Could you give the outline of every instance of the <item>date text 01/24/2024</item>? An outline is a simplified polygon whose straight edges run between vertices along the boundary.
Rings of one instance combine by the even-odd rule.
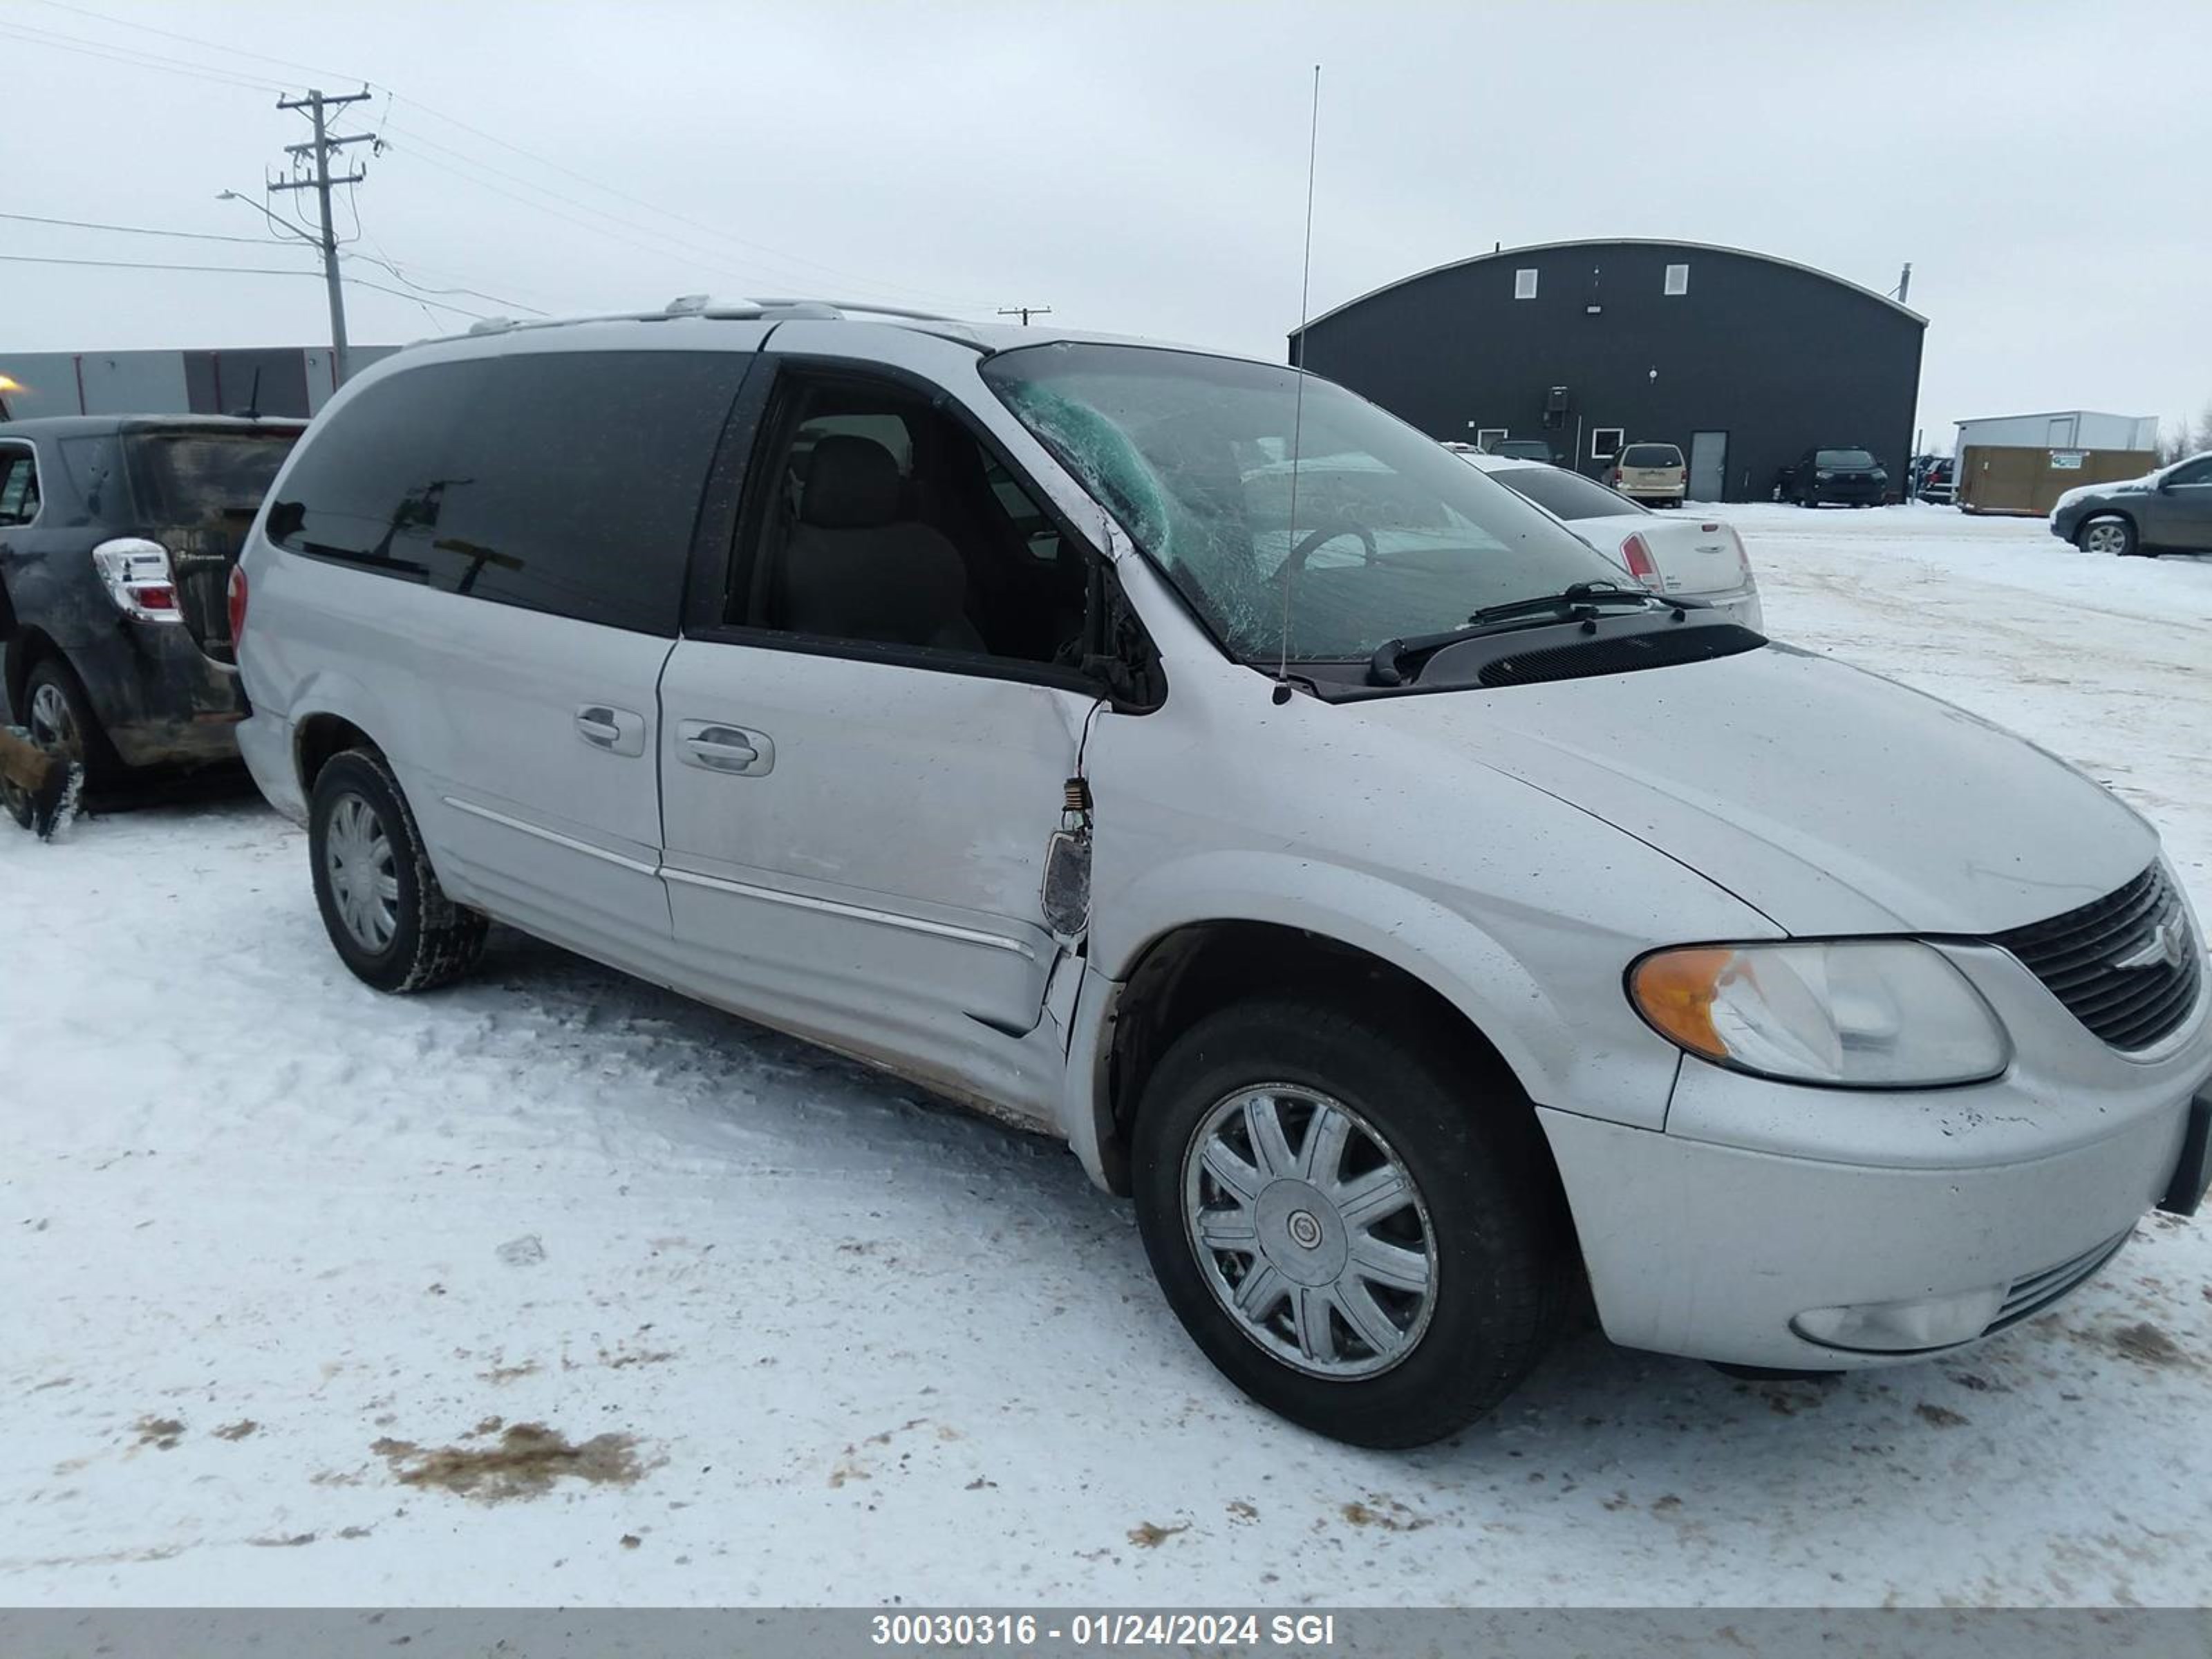
[[[905,1613],[873,1615],[872,1638],[876,1646],[915,1649],[1001,1646],[1017,1650],[1042,1639],[1085,1647],[1240,1648],[1327,1648],[1334,1644],[1335,1616],[1323,1613],[1286,1614],[1129,1612],[1073,1614],[1045,1621],[1030,1613]]]

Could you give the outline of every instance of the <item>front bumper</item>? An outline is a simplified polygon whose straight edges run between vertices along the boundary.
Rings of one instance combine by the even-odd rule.
[[[1975,1169],[1877,1169],[1719,1146],[1560,1113],[1540,1114],[1565,1182],[1603,1327],[1622,1346],[1729,1363],[1784,1369],[1850,1369],[1911,1359],[1917,1352],[1850,1351],[1805,1340],[1792,1323],[1811,1310],[1899,1303],[1996,1288],[1996,1313],[1970,1341],[2036,1313],[2094,1273],[2172,1187],[2187,1126],[2186,1101],[2103,1140],[2052,1158]]]
[[[1989,1317],[1921,1347],[1923,1352],[1960,1346],[2036,1312],[2094,1273],[2154,1206],[2189,1210],[2203,1190],[2205,1135],[2212,1127],[2212,986],[2180,1030],[2149,1054],[2124,1059],[2081,1026],[2010,954],[1989,945],[1938,946],[1973,981],[2014,1038],[2015,1060],[2002,1076],[1984,1084],[1930,1091],[1846,1091],[1780,1085],[1685,1058],[1662,1133],[1540,1108],[1607,1334],[1626,1346],[1776,1369],[1850,1369],[1914,1358],[1909,1351],[1866,1352],[1808,1340],[1793,1327],[1808,1313],[1946,1298],[1985,1304]]]

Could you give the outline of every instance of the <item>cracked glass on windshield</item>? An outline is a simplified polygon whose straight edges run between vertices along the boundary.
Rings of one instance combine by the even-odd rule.
[[[1387,641],[1455,628],[1480,607],[1555,592],[1575,581],[1627,580],[1625,571],[1423,434],[1332,383],[1306,376],[1297,466],[1291,465],[1299,374],[1285,368],[1159,348],[1058,343],[999,353],[981,371],[1000,397],[1117,519],[1237,657],[1271,664],[1282,647],[1287,588],[1289,658],[1304,662],[1364,659]]]

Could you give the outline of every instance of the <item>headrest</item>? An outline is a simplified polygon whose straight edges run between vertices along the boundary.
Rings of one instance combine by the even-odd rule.
[[[894,521],[898,514],[902,481],[896,459],[884,446],[867,438],[848,434],[833,434],[822,437],[813,447],[804,484],[800,515],[802,522],[822,528],[877,527]]]

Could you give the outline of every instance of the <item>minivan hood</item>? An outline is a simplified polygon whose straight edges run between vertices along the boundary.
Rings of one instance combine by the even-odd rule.
[[[1954,706],[1810,652],[1774,645],[1711,662],[1508,689],[1395,696],[1344,706],[1417,742],[1426,740],[1559,798],[1691,867],[1796,935],[1884,933],[1985,935],[2051,917],[2106,895],[2142,871],[2157,854],[2155,832],[2111,794],[2057,757]]]

